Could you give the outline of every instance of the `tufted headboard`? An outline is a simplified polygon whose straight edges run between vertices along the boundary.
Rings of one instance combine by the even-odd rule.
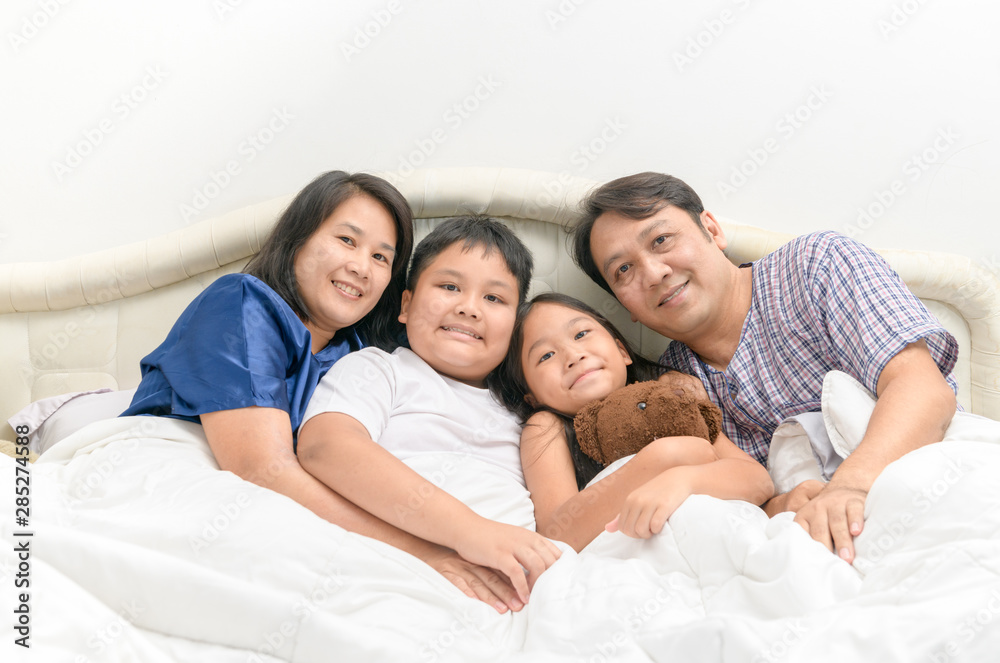
[[[13,439],[5,420],[31,401],[66,392],[99,388],[126,389],[139,384],[139,360],[160,343],[184,307],[208,284],[223,274],[239,271],[260,246],[292,194],[225,214],[152,239],[60,261],[0,265],[0,361],[4,376],[0,389],[0,439]],[[552,289],[580,297],[608,316],[648,356],[657,357],[668,341],[630,321],[627,311],[577,269],[566,251],[566,228],[576,221],[579,200],[597,183],[560,174],[511,169],[458,168],[417,170],[404,177],[397,173],[379,173],[400,188],[414,210],[418,240],[440,219],[467,212],[480,212],[506,220],[533,251],[536,265],[532,294]],[[956,337],[962,349],[956,373],[960,388],[959,401],[968,410],[1000,420],[1000,281],[969,259],[955,255],[886,249],[880,250],[909,286]],[[731,245],[726,254],[736,263],[757,259],[789,240],[791,236],[721,220]]]

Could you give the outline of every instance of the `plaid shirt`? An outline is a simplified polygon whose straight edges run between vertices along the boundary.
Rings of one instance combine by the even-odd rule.
[[[906,345],[925,338],[930,353],[957,394],[957,385],[950,375],[958,356],[957,342],[902,282],[886,261],[866,246],[835,232],[818,232],[798,238],[752,264],[752,301],[736,352],[724,372],[704,364],[684,343],[672,342],[660,358],[660,363],[700,377],[711,399],[724,411],[723,428],[734,443],[765,465],[772,433],[786,417],[820,409],[823,377],[831,370],[840,370],[856,378],[874,393],[883,367]]]

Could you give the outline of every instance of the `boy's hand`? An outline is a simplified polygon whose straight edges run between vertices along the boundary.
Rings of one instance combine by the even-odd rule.
[[[524,528],[481,519],[476,531],[466,538],[457,551],[465,560],[497,570],[508,578],[522,603],[527,603],[530,589],[541,574],[559,558],[561,552],[557,546],[545,537]]]
[[[432,553],[424,556],[423,560],[469,597],[479,600],[493,607],[502,615],[509,609],[515,612],[521,610],[524,606],[513,586],[506,577],[492,569],[467,561],[456,552],[442,546],[435,546]]]
[[[611,532],[619,531],[628,536],[636,538],[648,538],[662,530],[668,518],[691,493],[690,487],[669,471],[651,480],[628,495],[624,502],[620,514],[605,526],[606,531]]]

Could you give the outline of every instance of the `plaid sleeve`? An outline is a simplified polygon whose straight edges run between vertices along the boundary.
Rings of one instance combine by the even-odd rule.
[[[813,240],[805,246],[806,255],[803,263],[811,294],[811,303],[821,324],[829,336],[841,363],[873,392],[884,366],[908,344],[924,339],[933,358],[954,390],[956,386],[950,375],[958,356],[957,341],[907,288],[898,275],[881,256],[857,241],[833,232],[813,234]]]

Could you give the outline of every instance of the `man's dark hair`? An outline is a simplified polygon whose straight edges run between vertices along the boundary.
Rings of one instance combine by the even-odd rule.
[[[583,216],[572,232],[572,254],[574,262],[597,284],[610,294],[614,293],[593,259],[590,244],[592,228],[598,217],[606,213],[616,213],[631,219],[642,220],[652,216],[668,205],[672,205],[687,212],[702,232],[708,236],[699,216],[705,210],[701,200],[693,189],[681,180],[669,175],[652,172],[643,172],[614,180],[599,187],[591,193],[583,203]]]

